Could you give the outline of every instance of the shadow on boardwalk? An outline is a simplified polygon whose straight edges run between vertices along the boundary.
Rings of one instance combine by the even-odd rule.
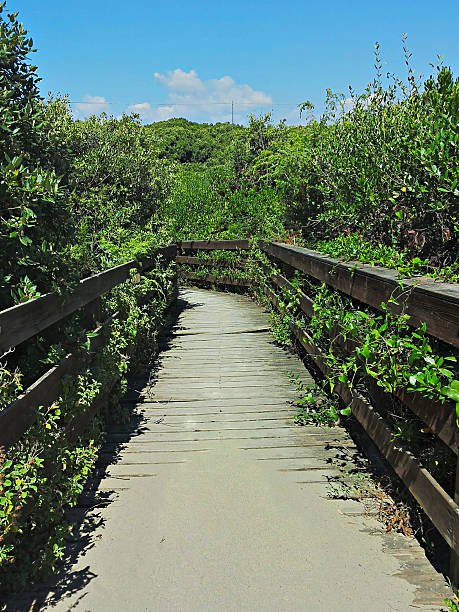
[[[77,601],[85,600],[83,590],[97,575],[91,570],[89,565],[77,570],[73,569],[78,560],[86,555],[96,544],[105,526],[106,519],[102,516],[101,509],[106,508],[117,499],[122,488],[102,489],[101,486],[106,476],[107,467],[118,464],[121,458],[120,454],[130,440],[142,434],[146,420],[143,415],[132,410],[142,399],[142,391],[146,385],[152,384],[160,367],[160,351],[145,369],[145,375],[141,378],[131,379],[125,396],[120,402],[129,409],[129,423],[122,440],[117,440],[109,434],[119,426],[113,423],[108,426],[107,439],[100,451],[95,471],[86,483],[75,507],[66,509],[66,517],[68,524],[72,526],[72,536],[68,538],[63,557],[64,561],[60,564],[58,572],[45,582],[31,585],[22,592],[11,597],[3,610],[20,612],[41,610],[43,606],[52,607],[78,593],[82,593]],[[183,312],[201,306],[179,298],[169,311],[162,331],[159,336],[159,346],[161,351],[167,350],[171,339],[171,333],[176,326],[179,317]]]

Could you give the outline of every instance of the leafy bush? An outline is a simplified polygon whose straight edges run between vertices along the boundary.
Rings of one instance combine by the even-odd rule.
[[[234,184],[234,173],[225,166],[206,170],[191,168],[185,168],[178,171],[174,179],[169,197],[159,209],[157,216],[158,230],[162,232],[162,241],[192,239],[225,239],[261,236],[272,236],[282,232],[283,205],[270,188],[242,190],[236,188]]]
[[[301,128],[277,127],[278,138],[271,137],[268,146],[260,149],[252,164],[252,177],[255,170],[259,183],[273,185],[282,193],[287,209],[287,222],[295,227],[305,225],[305,240],[313,247],[319,239],[331,240],[355,233],[372,245],[384,245],[437,266],[454,263],[456,257],[457,211],[459,193],[457,160],[459,140],[458,129],[459,104],[458,100],[459,82],[448,69],[438,65],[436,75],[422,84],[415,79],[411,71],[407,85],[391,75],[387,88],[383,86],[378,47],[376,56],[377,76],[364,93],[357,96],[351,89],[350,98],[329,91],[326,102],[327,110],[321,119]],[[256,125],[249,128],[258,134],[261,128]]]
[[[0,5],[0,249],[2,256],[0,263],[0,310],[16,302],[23,301],[60,286],[62,279],[70,280],[72,276],[66,260],[69,229],[69,207],[58,177],[58,167],[54,162],[60,157],[61,149],[53,138],[48,137],[50,127],[47,114],[38,92],[36,69],[28,60],[33,44],[22,24],[18,23],[16,14],[4,16],[5,3]]]
[[[4,16],[4,3],[0,8],[0,310],[54,290],[64,293],[85,276],[121,262],[150,254],[159,241],[152,229],[152,215],[169,190],[170,162],[158,160],[148,133],[133,116],[116,119],[103,116],[76,123],[72,118],[66,98],[41,100],[37,86],[39,79],[28,58],[34,44],[15,14]],[[65,507],[74,503],[94,465],[103,432],[103,421],[95,418],[78,440],[68,439],[65,428],[88,408],[100,394],[112,390],[110,401],[113,407],[126,388],[126,373],[140,362],[147,363],[156,349],[155,338],[171,287],[172,273],[161,265],[138,282],[128,281],[104,298],[104,319],[117,310],[121,314],[106,326],[106,345],[88,367],[63,380],[63,394],[50,407],[36,406],[37,421],[12,447],[0,450],[0,580],[2,592],[17,588],[31,578],[36,579],[54,568],[63,555],[63,543],[68,530],[64,520]],[[0,358],[0,411],[16,399],[21,391],[69,352],[80,354],[89,345],[79,312]]]

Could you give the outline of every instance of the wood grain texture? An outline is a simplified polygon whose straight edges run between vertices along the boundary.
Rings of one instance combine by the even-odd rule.
[[[89,351],[85,353],[72,353],[63,358],[59,363],[51,368],[29,387],[13,402],[0,412],[0,446],[7,447],[18,441],[28,428],[36,422],[38,406],[48,407],[59,398],[62,391],[62,380],[64,376],[75,374],[84,366],[91,362],[96,353],[105,343],[104,333],[108,326],[120,313],[116,312],[101,325],[94,329],[92,333],[97,334],[89,338]]]
[[[75,354],[69,354],[56,365],[49,370],[35,382],[13,402],[0,412],[0,446],[8,447],[18,441],[25,431],[35,423],[37,416],[37,410],[39,406],[49,407],[59,396],[62,389],[62,377],[71,374],[81,366],[83,360]]]
[[[410,316],[409,325],[418,326],[425,322],[429,334],[458,348],[459,344],[459,286],[445,283],[437,283],[426,277],[421,277],[399,280],[397,271],[389,270],[381,267],[365,265],[358,262],[344,262],[301,247],[261,241],[260,245],[265,253],[294,268],[303,272],[364,303],[381,310],[381,303],[385,302],[394,314],[404,312]],[[399,305],[387,303],[391,297],[397,301]]]
[[[310,317],[314,314],[314,302],[302,291],[295,288],[285,277],[281,275],[276,273],[272,273],[269,267],[263,264],[262,263],[262,268],[269,278],[277,287],[286,289],[294,293],[298,299],[302,311]]]
[[[106,331],[113,320],[119,316],[119,311],[115,311],[103,324],[96,327],[93,331],[93,336],[89,337],[89,352],[79,354],[69,354],[56,365],[51,368],[36,381],[10,405],[0,411],[0,448],[6,448],[19,440],[26,430],[36,422],[38,406],[48,407],[59,398],[62,391],[62,380],[64,376],[75,374],[84,366],[90,363],[99,349],[104,346],[106,339]],[[178,291],[176,286],[168,297],[166,309],[170,307],[177,299]]]

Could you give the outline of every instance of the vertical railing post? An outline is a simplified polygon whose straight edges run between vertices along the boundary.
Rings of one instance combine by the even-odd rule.
[[[100,296],[95,299],[87,304],[83,309],[82,322],[84,327],[89,330],[94,329],[97,325],[101,323],[102,317],[102,309],[101,298]]]
[[[175,266],[174,268],[173,285],[173,289],[174,301],[177,300],[178,296],[178,262],[177,264],[176,259],[179,249],[179,244],[176,244],[171,246],[175,247],[174,248],[174,254],[172,260]]]

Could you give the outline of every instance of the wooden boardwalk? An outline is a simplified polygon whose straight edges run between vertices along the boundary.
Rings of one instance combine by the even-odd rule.
[[[330,478],[341,473],[355,447],[344,428],[299,427],[293,422],[295,389],[290,380],[291,372],[306,382],[312,379],[298,358],[273,344],[267,315],[247,297],[194,289],[181,290],[175,321],[161,340],[162,353],[148,381],[129,391],[124,401],[137,406],[137,414],[128,425],[111,430],[101,456],[100,477],[93,498],[88,492],[86,507],[75,510],[85,518],[70,550],[70,563],[50,588],[22,594],[8,609],[25,609],[35,600],[46,609],[93,611],[134,610],[223,611],[335,611],[440,610],[444,590],[441,577],[430,567],[416,541],[392,534],[384,534],[380,524],[362,513],[362,505],[350,500],[330,500],[327,496]]]

